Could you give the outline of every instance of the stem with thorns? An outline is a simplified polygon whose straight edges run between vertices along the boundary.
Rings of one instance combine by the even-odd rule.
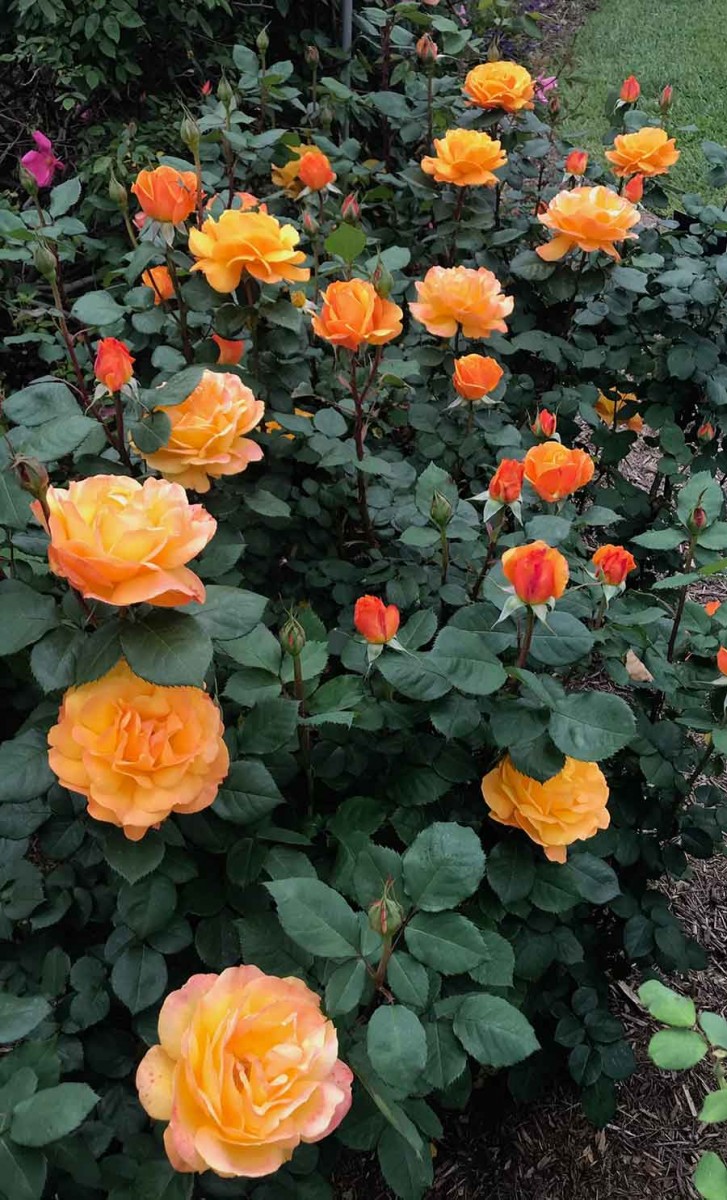
[[[184,355],[187,363],[192,363],[194,355],[190,337],[187,319],[187,307],[182,294],[179,278],[172,254],[171,248],[168,248],[166,254],[167,265],[178,304],[178,320]]]
[[[527,612],[525,629],[516,666],[524,669],[527,659],[530,649],[534,630],[535,620],[535,615],[532,608],[528,607]]]

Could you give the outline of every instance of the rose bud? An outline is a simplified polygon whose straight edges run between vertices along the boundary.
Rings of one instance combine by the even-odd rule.
[[[308,211],[306,211],[303,216],[302,222],[305,232],[312,237],[316,235],[319,229],[319,224],[313,215]]]
[[[586,171],[589,159],[588,152],[581,150],[572,150],[565,159],[565,172],[570,175],[575,176],[582,176]]]
[[[689,526],[692,531],[698,531],[706,527],[708,518],[706,513],[703,507],[697,506],[692,512],[689,518]]]
[[[705,443],[711,442],[715,436],[715,428],[709,421],[705,421],[699,428],[697,432],[697,436],[700,442]]]
[[[673,85],[667,84],[662,91],[659,98],[659,107],[662,113],[666,114],[669,110],[671,106],[673,97]]]
[[[607,544],[598,548],[592,557],[592,563],[595,569],[597,577],[601,583],[616,587],[621,586],[625,581],[626,575],[637,567],[636,561],[631,553],[621,546]]]
[[[265,55],[269,47],[270,42],[268,33],[266,28],[262,28],[258,34],[256,40],[256,46],[261,56]]]
[[[19,456],[12,461],[12,466],[20,486],[43,504],[49,484],[49,475],[44,465],[36,459],[23,456]]]
[[[94,373],[97,381],[103,385],[112,393],[119,392],[123,386],[132,379],[134,358],[130,353],[128,347],[121,341],[112,337],[108,337],[101,340],[98,345],[94,366]]]
[[[632,204],[637,204],[643,199],[644,185],[644,174],[638,173],[628,180],[624,188],[624,195]]]
[[[639,83],[635,76],[631,75],[623,83],[620,92],[620,100],[625,104],[635,103],[639,98],[641,91]]]
[[[309,65],[316,66],[320,63],[320,53],[317,47],[312,44],[307,44],[304,53],[305,60]]]
[[[370,645],[383,645],[391,641],[395,636],[398,630],[400,622],[400,614],[398,608],[393,605],[386,606],[380,599],[369,595],[365,595],[356,601],[354,612],[354,624],[356,629]]]
[[[416,41],[416,53],[420,60],[424,62],[435,62],[438,56],[438,49],[436,43],[427,31]]]
[[[304,628],[296,618],[291,615],[282,627],[279,638],[282,649],[292,657],[297,658],[302,652],[306,644],[306,636]]]
[[[511,504],[520,499],[524,474],[524,463],[513,459],[502,459],[499,464],[489,486],[489,499],[500,504]]]
[[[211,94],[212,88],[212,84],[210,80],[206,80],[202,85],[200,89],[202,96],[207,96]]]
[[[525,604],[538,606],[559,599],[564,593],[569,577],[568,561],[558,550],[549,546],[543,541],[536,541],[506,550],[502,559],[503,572],[518,598]]]
[[[343,220],[351,223],[355,223],[359,221],[361,216],[361,209],[355,193],[349,193],[344,199],[341,206],[341,216]]]
[[[439,491],[435,489],[430,509],[430,517],[433,523],[441,530],[445,528],[451,520],[453,515],[452,503]]]
[[[549,439],[555,434],[557,426],[557,415],[547,410],[543,409],[537,415],[535,420],[531,426],[531,431],[537,436]]]
[[[112,169],[109,176],[108,193],[111,200],[118,205],[119,209],[125,212],[128,208],[128,195],[127,190],[115,176]]]
[[[711,618],[718,610],[721,606],[722,601],[718,599],[707,602],[703,607],[707,616]]]

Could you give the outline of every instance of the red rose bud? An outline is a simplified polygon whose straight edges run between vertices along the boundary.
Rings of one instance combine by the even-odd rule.
[[[639,173],[631,177],[626,184],[624,190],[624,195],[632,204],[638,204],[641,200],[643,196],[644,186],[644,175]]]
[[[210,80],[206,80],[202,85],[200,90],[202,95],[207,96],[211,94],[212,88],[212,84]]]
[[[671,106],[673,97],[673,89],[672,85],[668,84],[663,89],[660,95],[659,102],[659,107],[662,113],[666,114],[669,110]]]
[[[438,56],[438,49],[436,43],[427,31],[416,41],[416,53],[420,60],[424,62],[435,62]]]
[[[341,215],[343,220],[351,223],[355,223],[359,221],[361,216],[361,209],[355,193],[349,193],[343,200],[341,208]]]
[[[694,531],[698,531],[706,527],[707,523],[707,515],[704,509],[700,506],[697,506],[692,512],[689,519],[689,526]]]
[[[641,91],[639,83],[635,76],[631,75],[623,83],[620,92],[620,100],[625,103],[635,103],[639,98]]]
[[[698,427],[697,436],[700,442],[705,443],[711,442],[715,436],[715,429],[711,422],[707,421]]]
[[[586,173],[589,157],[587,151],[577,150],[573,150],[567,156],[565,162],[565,172],[570,175],[575,176],[581,176]]]
[[[314,216],[308,211],[306,211],[303,216],[303,221],[302,221],[304,229],[310,236],[314,236],[318,233],[319,225]]]
[[[546,410],[541,410],[537,415],[535,420],[531,426],[531,430],[535,435],[549,439],[553,437],[557,427],[557,415]]]
[[[101,340],[98,345],[94,366],[94,373],[97,381],[105,386],[112,394],[117,392],[133,378],[133,364],[135,360],[125,343],[113,337],[108,337]]]
[[[393,605],[386,606],[380,599],[369,595],[365,595],[356,601],[354,612],[354,624],[357,631],[372,645],[384,645],[394,638],[398,630],[400,622],[400,614],[398,608]]]

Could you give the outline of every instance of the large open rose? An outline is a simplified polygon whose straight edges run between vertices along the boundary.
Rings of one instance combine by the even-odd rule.
[[[66,580],[85,597],[120,606],[143,602],[167,608],[193,601],[204,602],[205,590],[200,578],[184,564],[201,552],[215,534],[216,522],[201,505],[190,505],[181,485],[151,478],[141,483],[127,476],[99,475],[70,483],[67,489],[50,486],[46,492],[47,517],[38,499],[30,507],[51,538],[48,552],[51,571]]]
[[[528,71],[518,64],[509,61],[499,60],[478,65],[468,72],[463,88],[470,105],[486,109],[502,109],[509,112],[516,112],[534,107],[535,83]]]
[[[651,177],[666,173],[679,159],[680,151],[676,149],[675,138],[669,138],[665,129],[646,126],[635,132],[620,135],[615,138],[613,148],[604,154],[613,167],[614,174],[620,178],[635,174]]]
[[[298,979],[267,976],[253,965],[228,968],[220,974],[195,974],[181,989],[170,994],[162,1006],[158,1024],[160,1043],[148,1050],[137,1071],[137,1085],[141,1104],[152,1118],[169,1122],[163,1137],[171,1165],[181,1172],[212,1170],[225,1177],[257,1177],[270,1174],[290,1159],[298,1144],[319,1142],[338,1126],[350,1108],[352,1072],[339,1058],[336,1028],[320,1011],[320,998]]]
[[[223,739],[224,727],[216,704],[202,689],[193,687],[164,687],[142,680],[122,661],[101,679],[68,690],[64,695],[57,724],[49,731],[49,764],[63,786],[86,797],[90,817],[121,827],[128,838],[137,841],[172,813],[196,813],[212,804],[229,767],[229,755]]]
[[[355,351],[361,344],[382,345],[396,338],[402,332],[402,309],[393,302],[380,296],[370,282],[359,279],[332,282],[323,293],[320,313],[314,316],[312,322],[314,333],[333,344]]]
[[[462,129],[454,129],[448,131],[443,139],[434,139],[436,155],[423,157],[420,168],[438,182],[449,183],[461,187],[480,185],[494,187],[499,181],[494,172],[507,163],[507,156],[500,143],[484,132]]]
[[[536,253],[546,261],[558,261],[576,247],[588,253],[602,251],[618,262],[620,257],[614,243],[637,237],[630,229],[640,221],[639,211],[629,200],[604,186],[580,187],[560,192],[551,200],[546,211],[537,218],[556,235],[552,240],[536,248]]]
[[[300,234],[290,225],[281,225],[276,218],[266,212],[228,209],[222,212],[218,220],[208,216],[200,230],[192,229],[189,235],[189,251],[198,260],[191,269],[203,273],[211,287],[222,293],[232,292],[239,284],[244,271],[262,283],[272,284],[284,281],[307,281],[310,274],[308,269],[300,266],[305,260],[304,253],[296,249]]]
[[[460,325],[465,338],[487,338],[494,332],[507,333],[505,318],[513,311],[514,299],[504,294],[499,281],[493,273],[485,268],[449,267],[434,266],[428,270],[423,281],[415,283],[419,299],[409,305],[412,316],[433,335],[447,338],[454,337]]]
[[[541,499],[552,503],[557,502],[584,486],[592,479],[595,469],[593,459],[582,449],[570,449],[555,441],[548,441],[529,448],[524,461],[524,475]]]

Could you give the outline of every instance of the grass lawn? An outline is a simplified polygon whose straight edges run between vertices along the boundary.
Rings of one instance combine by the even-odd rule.
[[[608,126],[603,110],[609,87],[617,87],[631,73],[639,79],[643,93],[652,100],[668,82],[674,86],[674,101],[668,120],[669,133],[675,137],[683,154],[668,176],[677,191],[707,191],[704,181],[705,162],[699,145],[705,139],[727,144],[727,0],[603,0],[598,10],[590,15],[576,37],[571,59],[572,69],[560,83],[568,133],[594,152],[600,149]],[[695,126],[691,132],[679,132],[684,126]]]

